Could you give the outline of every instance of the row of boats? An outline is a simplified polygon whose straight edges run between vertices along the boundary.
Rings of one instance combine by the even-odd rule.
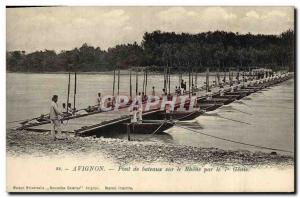
[[[292,77],[292,74],[287,72],[283,72],[258,79],[252,79],[245,81],[237,82],[232,85],[220,85],[207,90],[206,95],[200,92],[196,93],[194,99],[196,99],[193,110],[180,110],[180,102],[176,103],[174,108],[167,117],[166,110],[159,107],[155,108],[143,113],[143,120],[136,123],[132,123],[129,115],[124,117],[111,120],[95,124],[96,125],[85,126],[75,131],[75,135],[84,136],[110,137],[113,134],[127,133],[129,137],[131,133],[148,134],[160,133],[173,126],[179,121],[191,120],[208,111],[212,111],[224,105],[226,105],[236,100],[239,100],[253,93],[282,82]],[[185,101],[185,107],[189,107],[192,97],[190,99]],[[171,96],[170,100],[172,100]]]

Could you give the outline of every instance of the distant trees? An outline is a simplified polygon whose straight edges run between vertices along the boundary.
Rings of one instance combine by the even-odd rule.
[[[14,51],[12,52],[7,52],[6,54],[6,58],[7,70],[9,71],[16,72],[21,71],[26,71],[27,69],[24,64],[25,58],[25,51]]]
[[[67,51],[62,51],[58,54],[54,51],[49,50],[39,51],[27,54],[23,51],[17,51],[7,52],[7,70],[11,72],[46,72],[69,71],[103,71],[112,70],[115,68],[126,69],[132,66],[142,66],[155,65],[162,68],[167,65],[174,68],[192,68],[198,71],[204,71],[208,67],[212,70],[220,69],[221,70],[231,67],[239,67],[239,69],[247,69],[252,66],[261,67],[268,67],[274,69],[281,67],[288,66],[291,71],[294,67],[294,33],[291,29],[279,35],[253,35],[249,33],[243,35],[236,33],[220,31],[193,34],[155,31],[151,33],[145,32],[141,45],[136,44],[138,43],[118,45],[105,51],[97,47],[90,46],[85,43],[79,48]]]
[[[126,69],[130,66],[139,66],[143,65],[144,55],[143,50],[136,42],[133,44],[121,45],[117,45],[117,46],[113,48],[109,48],[105,55],[106,60],[109,66],[110,64],[110,69],[112,69],[116,67],[120,67],[120,69]]]
[[[142,44],[145,54],[150,53],[146,56],[152,57],[153,64],[160,65],[164,65],[168,64],[174,67],[181,66],[190,67],[202,71],[207,67],[211,68],[213,70],[217,69],[222,69],[230,67],[238,67],[241,69],[247,69],[252,66],[261,67],[268,67],[274,69],[281,67],[288,66],[292,71],[294,66],[294,32],[289,30],[279,35],[253,35],[249,33],[244,35],[236,33],[220,31],[200,33],[198,34],[188,34],[186,33],[178,34],[166,32],[155,31],[151,33],[145,33]]]

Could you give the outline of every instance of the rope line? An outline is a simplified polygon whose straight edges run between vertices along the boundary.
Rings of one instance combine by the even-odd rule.
[[[216,116],[227,120],[228,120],[241,123],[249,125],[252,125],[250,123],[237,120],[229,118],[224,117],[222,116],[218,115]]]
[[[250,123],[241,121],[240,120],[236,120],[229,118],[224,117],[219,115],[216,116],[222,118],[226,120],[230,120],[234,122],[238,122],[243,124],[252,125]]]
[[[241,100],[236,100],[232,102],[235,103],[243,105],[249,108],[252,108],[250,106],[245,103]],[[244,98],[243,97],[243,99],[244,99]]]
[[[178,120],[184,119],[185,118],[195,113],[194,111],[190,113],[177,119]]]
[[[252,125],[250,123],[237,120],[225,117],[221,116],[218,114],[217,113],[213,115],[214,114],[208,114],[206,113],[203,115],[208,116],[213,116],[221,118],[232,121],[241,123],[249,125]]]
[[[189,130],[193,132],[202,134],[203,135],[211,137],[225,141],[226,141],[239,144],[244,145],[250,146],[258,148],[270,150],[279,151],[290,153],[294,153],[291,151],[287,150],[279,149],[268,147],[267,147],[256,145],[251,144],[237,141],[229,139],[223,138],[216,136],[207,134],[199,131],[200,130],[195,130],[190,128],[178,125],[175,125],[178,127]]]
[[[254,115],[251,113],[247,113],[249,112],[242,111],[238,109],[232,107],[230,108],[234,111],[236,111],[249,115]],[[224,108],[225,106],[221,109],[224,109],[226,111],[226,109],[226,108]],[[229,110],[231,109],[227,109],[228,110]]]
[[[150,135],[154,135],[166,122],[164,122]]]
[[[19,122],[28,121],[30,119],[25,119],[21,120],[17,120],[8,122],[6,123],[12,123]]]
[[[234,110],[248,115],[253,115],[253,114],[239,110],[235,108],[232,109]]]

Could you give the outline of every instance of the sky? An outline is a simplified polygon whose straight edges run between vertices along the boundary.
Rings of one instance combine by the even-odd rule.
[[[140,44],[145,32],[151,32],[157,30],[174,32],[179,33],[185,32],[194,33],[219,30],[243,33],[262,34],[279,34],[289,29],[294,29],[294,7],[168,7],[163,7],[52,7],[18,8],[6,8],[6,43],[7,51],[22,50],[29,52],[48,49],[58,52],[62,50],[70,50],[85,43],[105,50],[118,44],[123,44],[136,42]]]

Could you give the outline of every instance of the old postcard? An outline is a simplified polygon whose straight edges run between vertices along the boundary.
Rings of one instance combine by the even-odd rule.
[[[6,11],[6,135],[7,192],[206,192],[294,192],[295,123],[294,119],[295,107],[295,52],[294,7],[216,7],[184,6],[104,7],[99,6],[15,7],[7,6]]]

